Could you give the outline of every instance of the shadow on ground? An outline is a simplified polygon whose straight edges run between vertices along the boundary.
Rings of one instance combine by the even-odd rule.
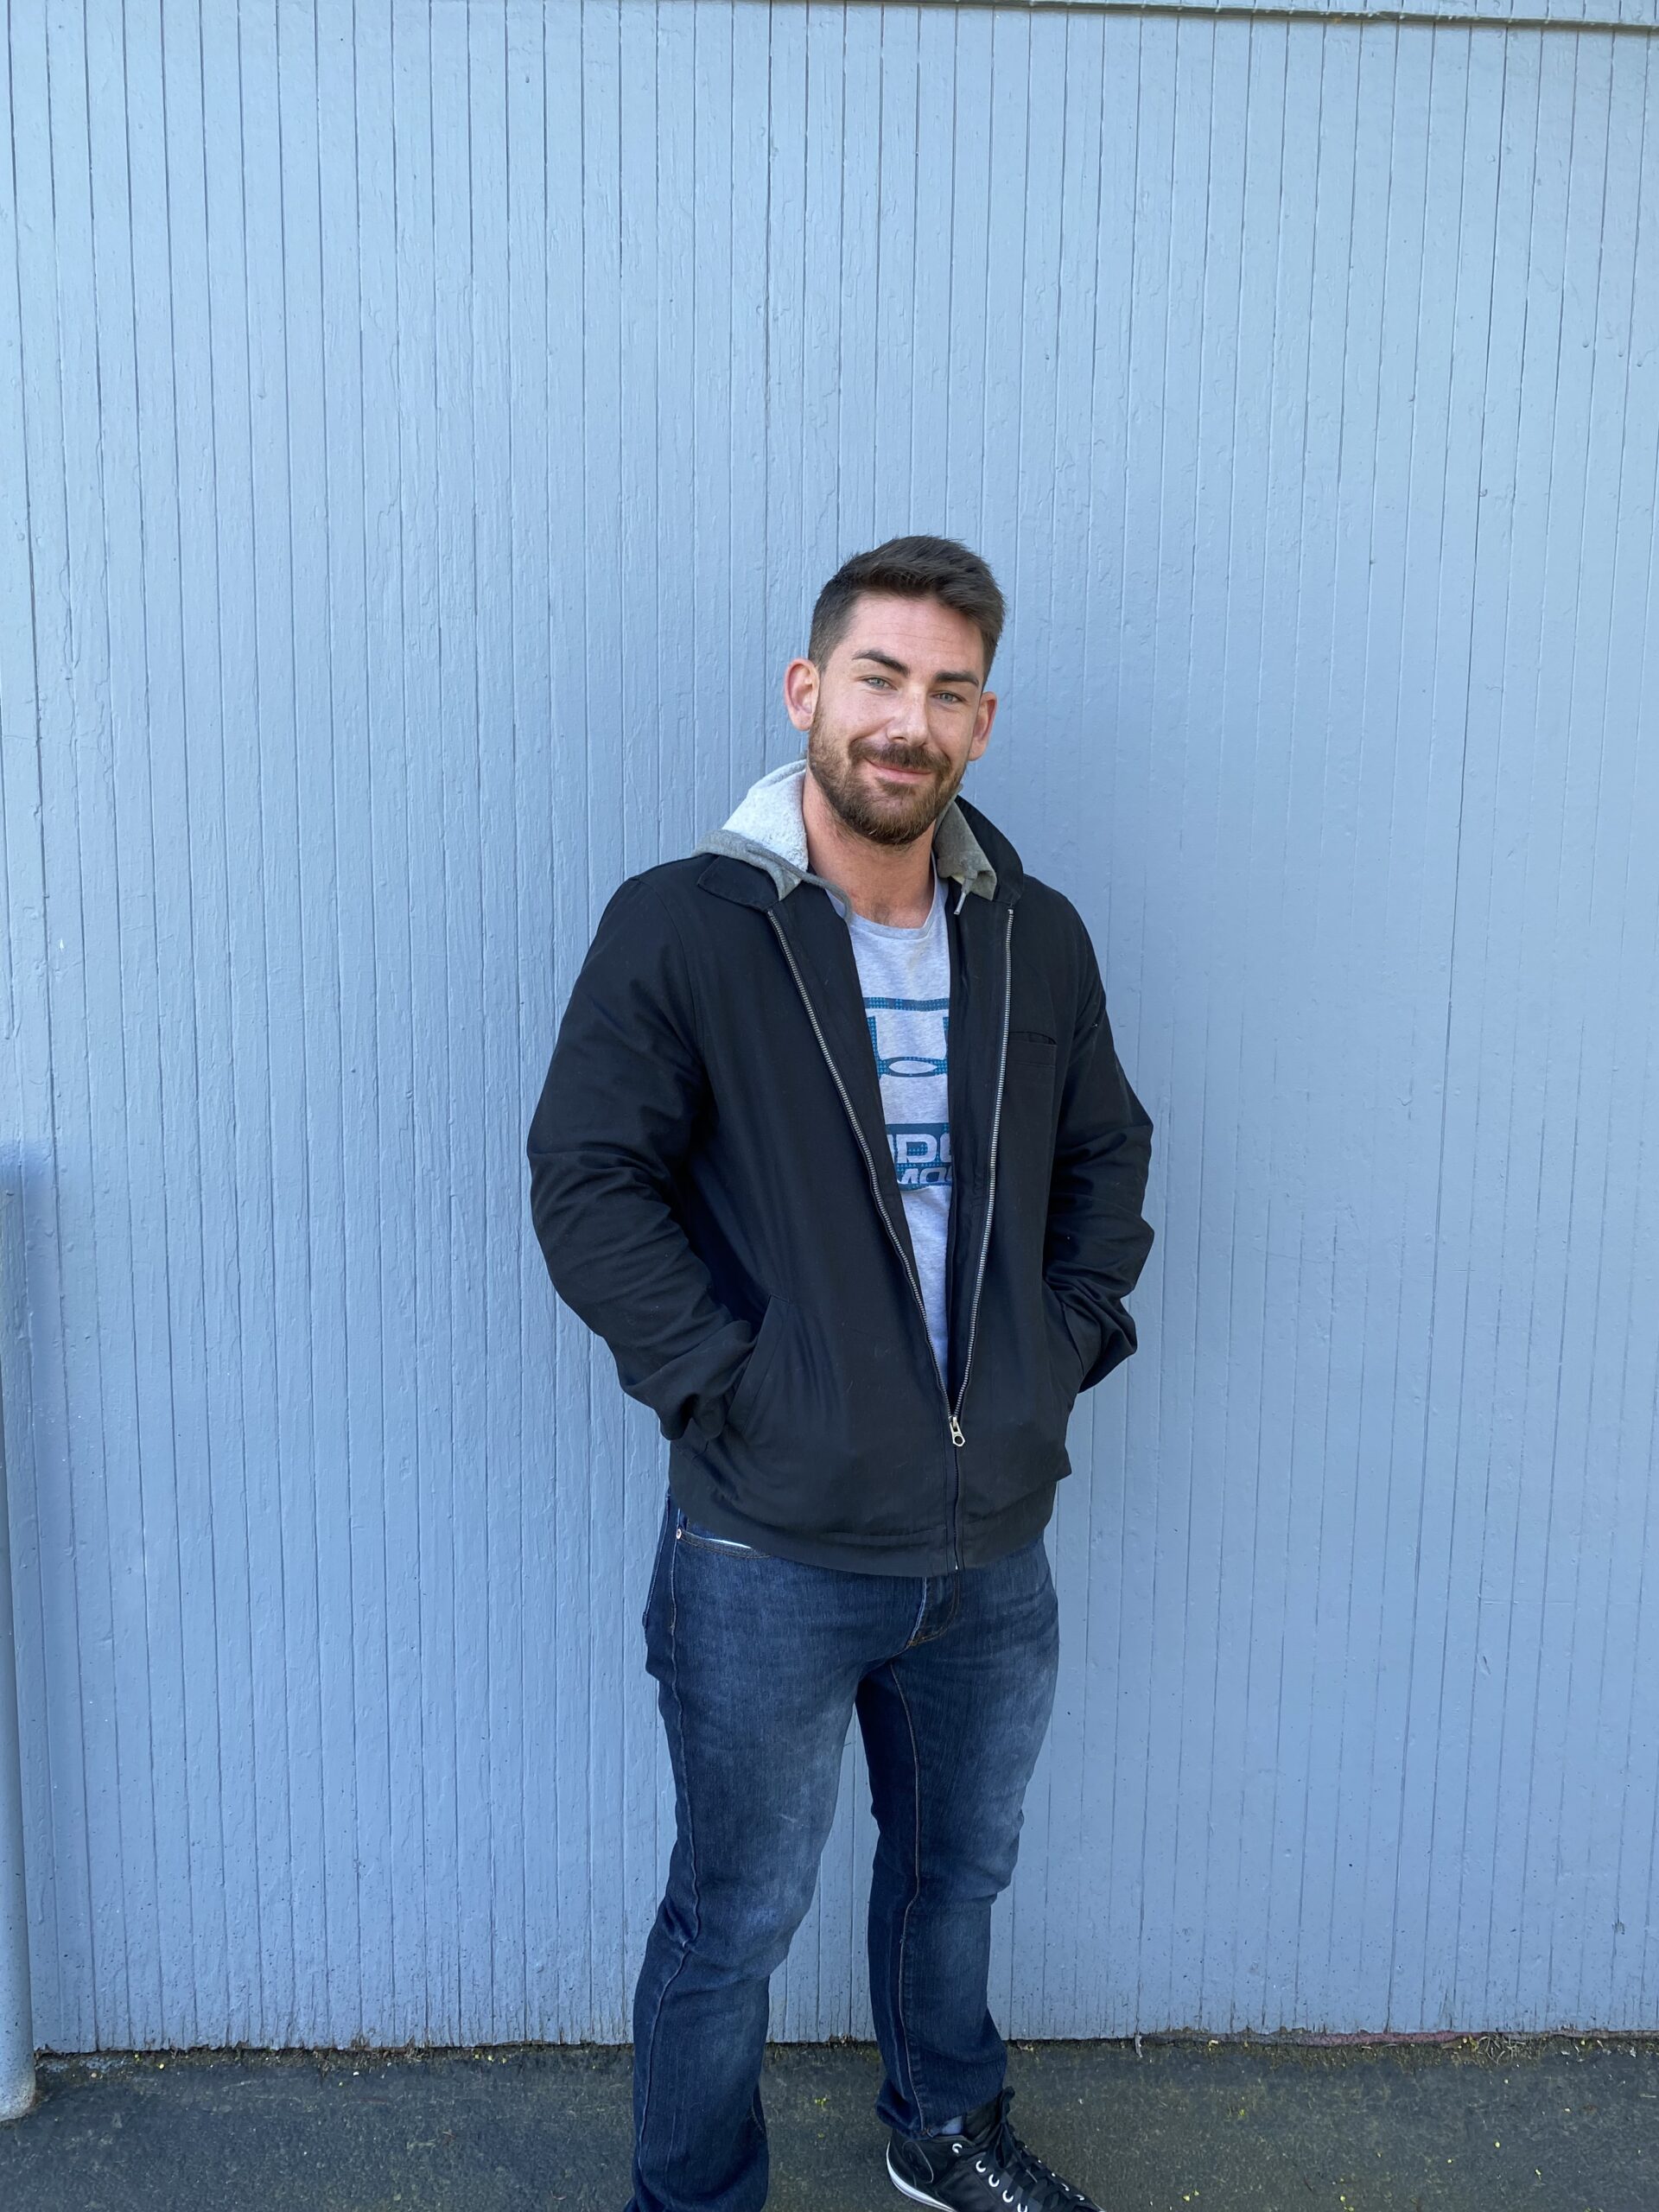
[[[1332,2050],[1263,2044],[1051,2044],[1016,2046],[1011,2067],[1020,2130],[1062,2173],[1092,2190],[1109,2212],[1653,2212],[1659,2204],[1659,2043],[1556,2038]],[[629,2054],[614,2049],[538,2048],[482,2053],[153,2056],[44,2062],[41,2104],[22,2121],[0,2130],[0,2206],[13,2212],[620,2212],[627,2198]],[[774,2048],[766,2075],[775,2212],[855,2212],[900,2203],[881,2171],[882,2135],[871,2113],[878,2066],[867,2045]]]

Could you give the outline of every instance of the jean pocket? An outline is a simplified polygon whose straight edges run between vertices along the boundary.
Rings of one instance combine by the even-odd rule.
[[[743,1558],[760,1559],[768,1556],[756,1548],[736,1540],[727,1538],[691,1522],[681,1512],[677,1516],[677,1541],[694,1548]]]

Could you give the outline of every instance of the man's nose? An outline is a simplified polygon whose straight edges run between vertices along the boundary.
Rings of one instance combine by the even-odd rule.
[[[892,735],[911,741],[925,738],[928,734],[925,695],[919,688],[906,686],[899,691],[894,702],[888,728]]]

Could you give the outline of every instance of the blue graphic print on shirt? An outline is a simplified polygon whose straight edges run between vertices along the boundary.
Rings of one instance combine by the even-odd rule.
[[[948,1126],[941,1123],[912,1124],[889,1122],[886,1127],[900,1190],[949,1185],[952,1180]]]
[[[948,1066],[949,1000],[867,997],[864,1002],[869,1034],[887,1110],[887,1130],[898,1182],[902,1190],[950,1186],[951,1177],[948,1122],[942,1118]],[[929,1086],[915,1104],[938,1109],[940,1119],[900,1119],[894,1111],[910,1106],[910,1100],[887,1087],[903,1084]]]

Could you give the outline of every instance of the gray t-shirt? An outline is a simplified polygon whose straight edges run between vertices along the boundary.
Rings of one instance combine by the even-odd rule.
[[[943,1375],[948,1371],[948,1319],[945,1259],[952,1182],[948,1113],[947,1068],[950,966],[944,881],[936,876],[934,901],[927,922],[915,929],[883,925],[845,910],[876,1059],[890,1149],[904,1201],[934,1350]]]

